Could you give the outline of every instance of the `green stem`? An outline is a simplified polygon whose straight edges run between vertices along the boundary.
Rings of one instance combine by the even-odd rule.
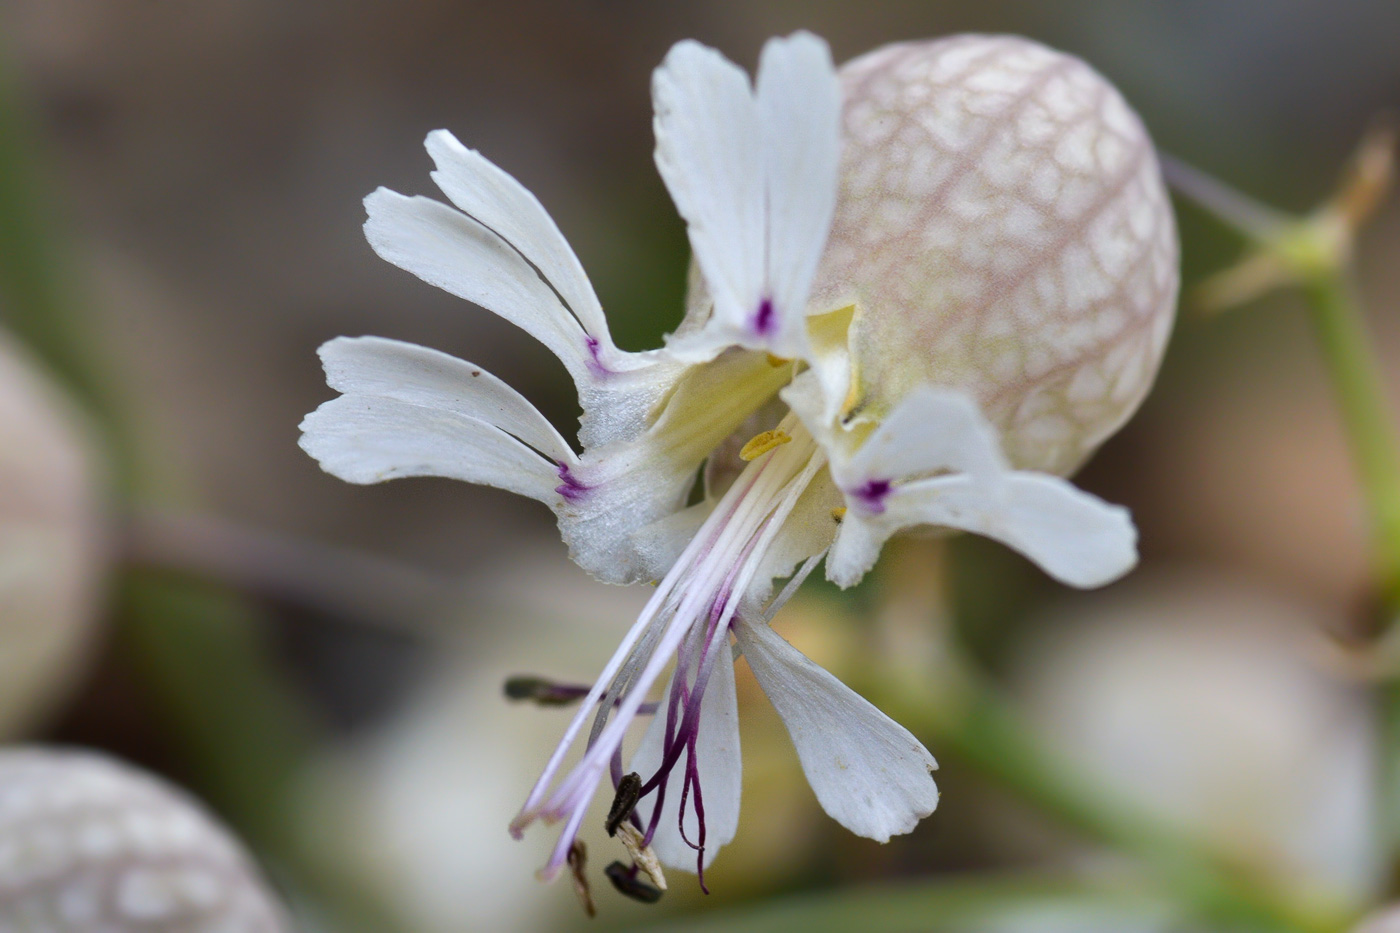
[[[1400,440],[1380,369],[1367,333],[1361,309],[1346,275],[1336,270],[1315,272],[1304,281],[1310,316],[1341,414],[1355,464],[1368,503],[1379,597],[1386,614],[1378,652],[1381,666],[1392,670],[1399,650],[1397,620],[1400,616]],[[1381,763],[1383,839],[1392,851],[1400,847],[1400,685],[1392,680],[1381,688],[1383,758]]]
[[[1348,440],[1363,489],[1367,498],[1381,595],[1392,616],[1400,612],[1400,442],[1380,371],[1367,333],[1361,310],[1345,274],[1337,269],[1313,274],[1303,283],[1312,322],[1343,419]]]

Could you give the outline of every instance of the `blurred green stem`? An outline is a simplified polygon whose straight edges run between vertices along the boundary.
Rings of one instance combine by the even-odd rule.
[[[1369,504],[1369,516],[1374,540],[1378,595],[1384,610],[1383,629],[1376,647],[1376,668],[1392,678],[1382,685],[1382,722],[1381,795],[1383,840],[1393,854],[1400,846],[1400,684],[1393,678],[1400,660],[1400,519],[1400,443],[1381,372],[1368,335],[1359,303],[1344,270],[1323,268],[1308,276],[1302,283],[1319,346],[1339,406],[1356,467]]]
[[[1251,241],[1255,250],[1238,268],[1215,275],[1212,293],[1229,297],[1224,305],[1247,301],[1273,286],[1295,284],[1302,290],[1366,501],[1373,548],[1375,595],[1384,613],[1374,650],[1364,658],[1366,670],[1387,678],[1379,690],[1382,712],[1381,763],[1382,841],[1393,854],[1400,849],[1400,455],[1400,437],[1381,370],[1352,281],[1355,241],[1365,221],[1373,214],[1388,193],[1395,174],[1397,142],[1400,132],[1393,118],[1375,120],[1359,146],[1333,197],[1307,217],[1288,218],[1270,211],[1264,223],[1256,221],[1261,212],[1237,207],[1254,203],[1220,183],[1176,162],[1166,164],[1174,187]]]
[[[1400,440],[1379,368],[1355,294],[1343,269],[1329,268],[1315,271],[1302,282],[1315,334],[1340,409],[1352,454],[1367,498],[1375,548],[1379,588],[1392,622],[1400,615]]]

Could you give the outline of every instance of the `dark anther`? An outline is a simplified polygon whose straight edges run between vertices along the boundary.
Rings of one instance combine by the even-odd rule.
[[[614,861],[605,868],[604,873],[619,893],[643,903],[652,904],[660,900],[663,892],[657,888],[639,879],[637,875],[638,871],[635,866],[629,867],[618,861]]]
[[[586,851],[584,844],[576,840],[571,846],[567,859],[572,876],[574,890],[586,915],[590,918],[596,917],[596,910],[589,885],[585,875]]]
[[[631,814],[640,796],[642,782],[638,773],[634,772],[626,775],[620,780],[616,794],[605,821],[605,827],[609,836],[615,836],[620,826]]]
[[[507,679],[504,686],[504,692],[507,698],[516,701],[531,701],[544,706],[564,706],[578,701],[588,693],[588,688],[556,683],[543,678],[531,676],[515,676]]]

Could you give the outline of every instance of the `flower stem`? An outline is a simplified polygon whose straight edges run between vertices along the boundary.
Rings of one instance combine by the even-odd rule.
[[[1400,611],[1400,441],[1381,374],[1366,331],[1361,310],[1345,273],[1337,268],[1317,271],[1302,282],[1317,340],[1340,409],[1351,451],[1368,503],[1379,593],[1393,620]]]
[[[1396,622],[1400,615],[1400,442],[1381,372],[1366,331],[1361,309],[1347,276],[1339,270],[1317,272],[1302,282],[1317,340],[1333,388],[1362,487],[1368,501],[1378,600],[1384,611],[1382,632],[1375,648],[1381,670],[1395,670],[1400,646]],[[1400,685],[1393,678],[1380,687],[1383,756],[1380,763],[1382,840],[1393,853],[1400,845]]]

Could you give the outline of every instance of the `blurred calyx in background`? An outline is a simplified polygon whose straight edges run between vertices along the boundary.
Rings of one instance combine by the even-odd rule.
[[[291,927],[281,905],[239,842],[185,794],[160,780],[107,757],[89,752],[21,746],[0,751],[0,919],[7,930],[116,931],[131,933],[289,933]]]
[[[515,180],[441,130],[428,137],[437,183],[456,207],[379,190],[366,199],[368,239],[383,258],[520,326],[553,350],[573,376],[583,408],[578,455],[531,404],[478,366],[420,347],[377,338],[337,339],[321,348],[330,386],[344,393],[304,419],[302,445],[329,472],[355,483],[433,474],[501,487],[551,506],[575,561],[605,582],[661,582],[573,720],[511,830],[541,819],[566,823],[543,875],[580,863],[573,840],[605,772],[618,792],[608,823],[633,860],[607,872],[618,890],[648,899],[666,884],[656,863],[702,871],[739,825],[739,741],[729,635],[782,716],[821,806],[848,830],[881,841],[910,829],[937,804],[932,757],[917,739],[772,632],[767,623],[824,557],[828,579],[847,587],[864,577],[890,535],[915,526],[974,531],[1016,548],[1061,582],[1088,588],[1116,579],[1136,563],[1135,532],[1127,515],[1062,480],[1130,415],[1150,387],[1174,314],[1177,279],[1175,227],[1148,136],[1116,91],[1082,62],[1020,38],[969,36],[889,47],[852,62],[838,79],[823,41],[803,32],[765,45],[755,83],[718,53],[690,41],[675,45],[653,79],[658,168],[688,228],[695,264],[686,319],[660,350],[630,354],[614,346],[598,301],[574,254],[537,201]],[[628,770],[623,768],[623,736],[674,656],[676,669]],[[593,714],[584,756],[565,774],[561,762]]]
[[[6,646],[0,653],[0,734],[12,736],[36,724],[64,699],[83,673],[97,643],[103,591],[110,556],[104,500],[106,477],[98,445],[80,409],[10,335],[0,330],[0,515],[0,638]]]

